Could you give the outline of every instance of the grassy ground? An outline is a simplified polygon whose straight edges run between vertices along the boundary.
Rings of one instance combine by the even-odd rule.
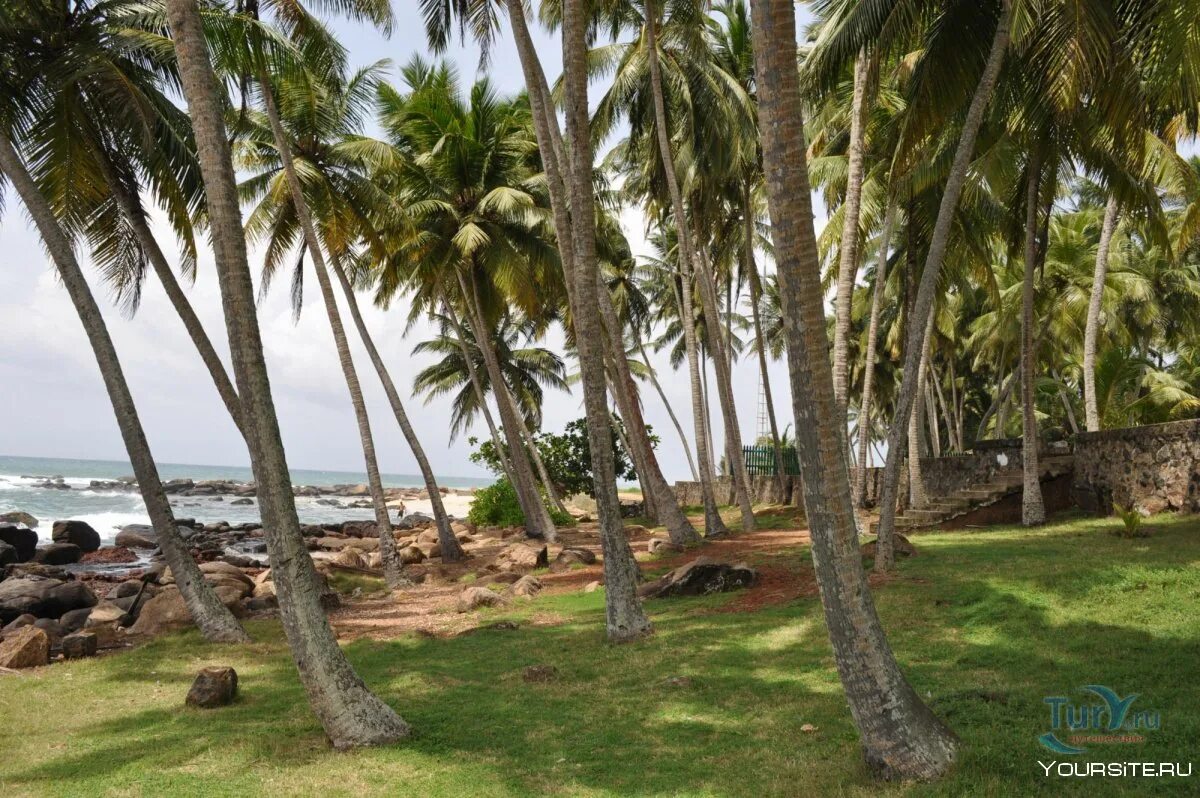
[[[231,649],[206,645],[194,633],[163,638],[131,653],[52,667],[19,677],[0,677],[0,795],[407,795],[418,796],[625,795],[768,796],[1124,794],[1196,794],[1200,781],[1047,778],[1036,762],[1054,758],[1035,741],[1049,727],[1045,695],[1074,695],[1083,684],[1106,684],[1122,695],[1140,693],[1134,708],[1160,710],[1163,724],[1144,744],[1097,747],[1097,761],[1191,761],[1200,749],[1200,691],[1195,678],[1200,651],[1200,520],[1159,518],[1149,540],[1122,540],[1109,534],[1116,521],[1070,520],[1030,532],[1012,528],[917,536],[921,556],[902,563],[900,576],[876,591],[880,614],[909,679],[963,739],[961,761],[950,776],[935,785],[874,785],[868,781],[835,672],[817,598],[805,598],[752,613],[719,612],[727,597],[660,601],[649,604],[658,632],[649,642],[614,648],[602,642],[602,595],[578,593],[538,599],[533,606],[563,615],[563,625],[477,632],[450,639],[412,638],[350,644],[348,651],[363,677],[419,730],[414,740],[389,748],[340,755],[328,750],[300,690],[276,624],[251,624],[256,644]],[[183,699],[195,670],[207,664],[232,664],[240,673],[242,698],[231,708],[204,712],[184,708]],[[544,685],[523,682],[521,668],[541,662],[557,666],[560,680]],[[809,567],[804,550],[769,561],[799,571]],[[691,684],[670,687],[670,676],[687,676]],[[485,615],[484,622],[522,613]]]

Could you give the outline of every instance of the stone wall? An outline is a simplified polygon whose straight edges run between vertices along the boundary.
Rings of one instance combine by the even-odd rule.
[[[1111,512],[1113,502],[1154,513],[1167,510],[1200,511],[1200,419],[1080,434],[1075,437],[1074,497],[1077,504],[1087,510],[1103,514]]]

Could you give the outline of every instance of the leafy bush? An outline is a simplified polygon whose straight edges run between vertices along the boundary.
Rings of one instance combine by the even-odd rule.
[[[1144,517],[1140,510],[1132,506],[1126,507],[1114,502],[1114,510],[1116,515],[1121,518],[1124,526],[1117,534],[1126,538],[1140,538],[1149,536],[1148,530],[1143,527]]]
[[[495,526],[525,526],[525,519],[514,486],[504,477],[493,484],[476,491],[467,519],[476,525]],[[557,526],[568,526],[574,524],[574,519],[568,515],[548,506],[551,518]]]

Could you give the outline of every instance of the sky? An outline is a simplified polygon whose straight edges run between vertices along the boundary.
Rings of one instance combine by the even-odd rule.
[[[9,196],[0,223],[0,392],[0,455],[126,460],[125,452],[100,376],[79,320],[18,198]],[[188,337],[157,282],[149,278],[137,316],[128,319],[113,306],[106,288],[93,279],[92,287],[102,307],[155,457],[159,462],[248,466],[248,455]],[[314,279],[306,281],[305,308],[298,323],[293,322],[288,293],[290,279],[280,279],[258,310],[273,395],[291,468],[360,471],[364,469],[355,420]],[[417,342],[432,337],[432,327],[421,322],[403,336],[407,306],[402,300],[387,311],[376,310],[364,296],[360,301],[368,325],[398,387],[435,472],[442,476],[485,476],[487,472],[469,462],[468,434],[487,436],[483,422],[455,441],[449,441],[450,409],[443,400],[428,404],[410,393],[413,375],[433,361],[410,352]],[[430,58],[415,3],[395,3],[398,23],[390,40],[364,26],[335,20],[331,23],[358,66],[389,58],[397,69],[417,53]],[[394,474],[417,474],[416,465],[362,348],[351,329],[351,345],[365,393],[382,471]],[[662,402],[648,384],[643,390],[644,416],[661,440],[657,454],[669,480],[690,479],[686,458]],[[188,294],[207,331],[228,363],[219,292],[210,252],[202,250],[196,281]],[[743,440],[749,442],[756,434],[760,374],[756,358],[749,355],[735,365],[733,382]],[[506,31],[484,72],[500,91],[514,93],[524,86],[517,54]],[[690,439],[692,426],[687,371],[672,372],[665,355],[654,360],[663,387]],[[570,393],[547,391],[543,429],[557,431],[583,414],[581,394],[577,387]],[[781,428],[790,418],[786,365],[778,361],[769,368]],[[560,72],[561,52],[558,38],[537,30],[535,37],[545,70],[552,78]],[[456,45],[444,56],[456,64],[465,82],[477,75],[479,52],[471,46]],[[648,254],[641,216],[632,210],[621,218],[635,254]],[[173,258],[169,229],[158,226],[163,249]],[[543,344],[562,352],[562,335],[555,331]],[[262,253],[251,249],[251,269],[257,273]],[[713,379],[712,419],[719,420]]]

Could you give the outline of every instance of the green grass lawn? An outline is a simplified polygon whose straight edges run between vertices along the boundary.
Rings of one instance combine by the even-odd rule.
[[[1142,744],[1096,746],[1096,761],[1192,761],[1200,750],[1200,519],[1153,518],[1154,537],[1128,541],[1109,534],[1118,521],[1073,519],[1033,531],[1011,528],[915,536],[921,556],[901,563],[899,577],[876,591],[880,614],[905,671],[918,690],[963,739],[960,763],[937,784],[879,786],[869,782],[831,658],[819,602],[811,597],[749,614],[716,612],[728,597],[650,602],[657,635],[644,643],[611,648],[602,639],[602,593],[539,598],[531,606],[563,615],[563,625],[477,632],[451,639],[416,637],[351,644],[347,650],[363,677],[416,728],[416,738],[395,747],[339,755],[328,749],[306,703],[276,624],[250,624],[256,644],[232,648],[205,645],[196,634],[170,635],[128,654],[54,666],[33,675],[0,677],[0,795],[157,795],[652,796],[1059,795],[1198,794],[1200,780],[1047,778],[1036,762],[1057,759],[1036,742],[1049,727],[1046,695],[1073,695],[1084,684],[1106,684],[1122,695],[1140,693],[1134,708],[1160,710],[1163,725]],[[212,711],[186,710],[182,700],[199,666],[232,664],[240,674],[242,697],[233,707]],[[553,663],[561,677],[548,685],[523,682],[523,666]],[[769,561],[795,569],[808,569],[808,552],[800,549]],[[529,614],[526,610],[484,615],[483,622]],[[670,676],[690,677],[683,687],[663,683]]]

